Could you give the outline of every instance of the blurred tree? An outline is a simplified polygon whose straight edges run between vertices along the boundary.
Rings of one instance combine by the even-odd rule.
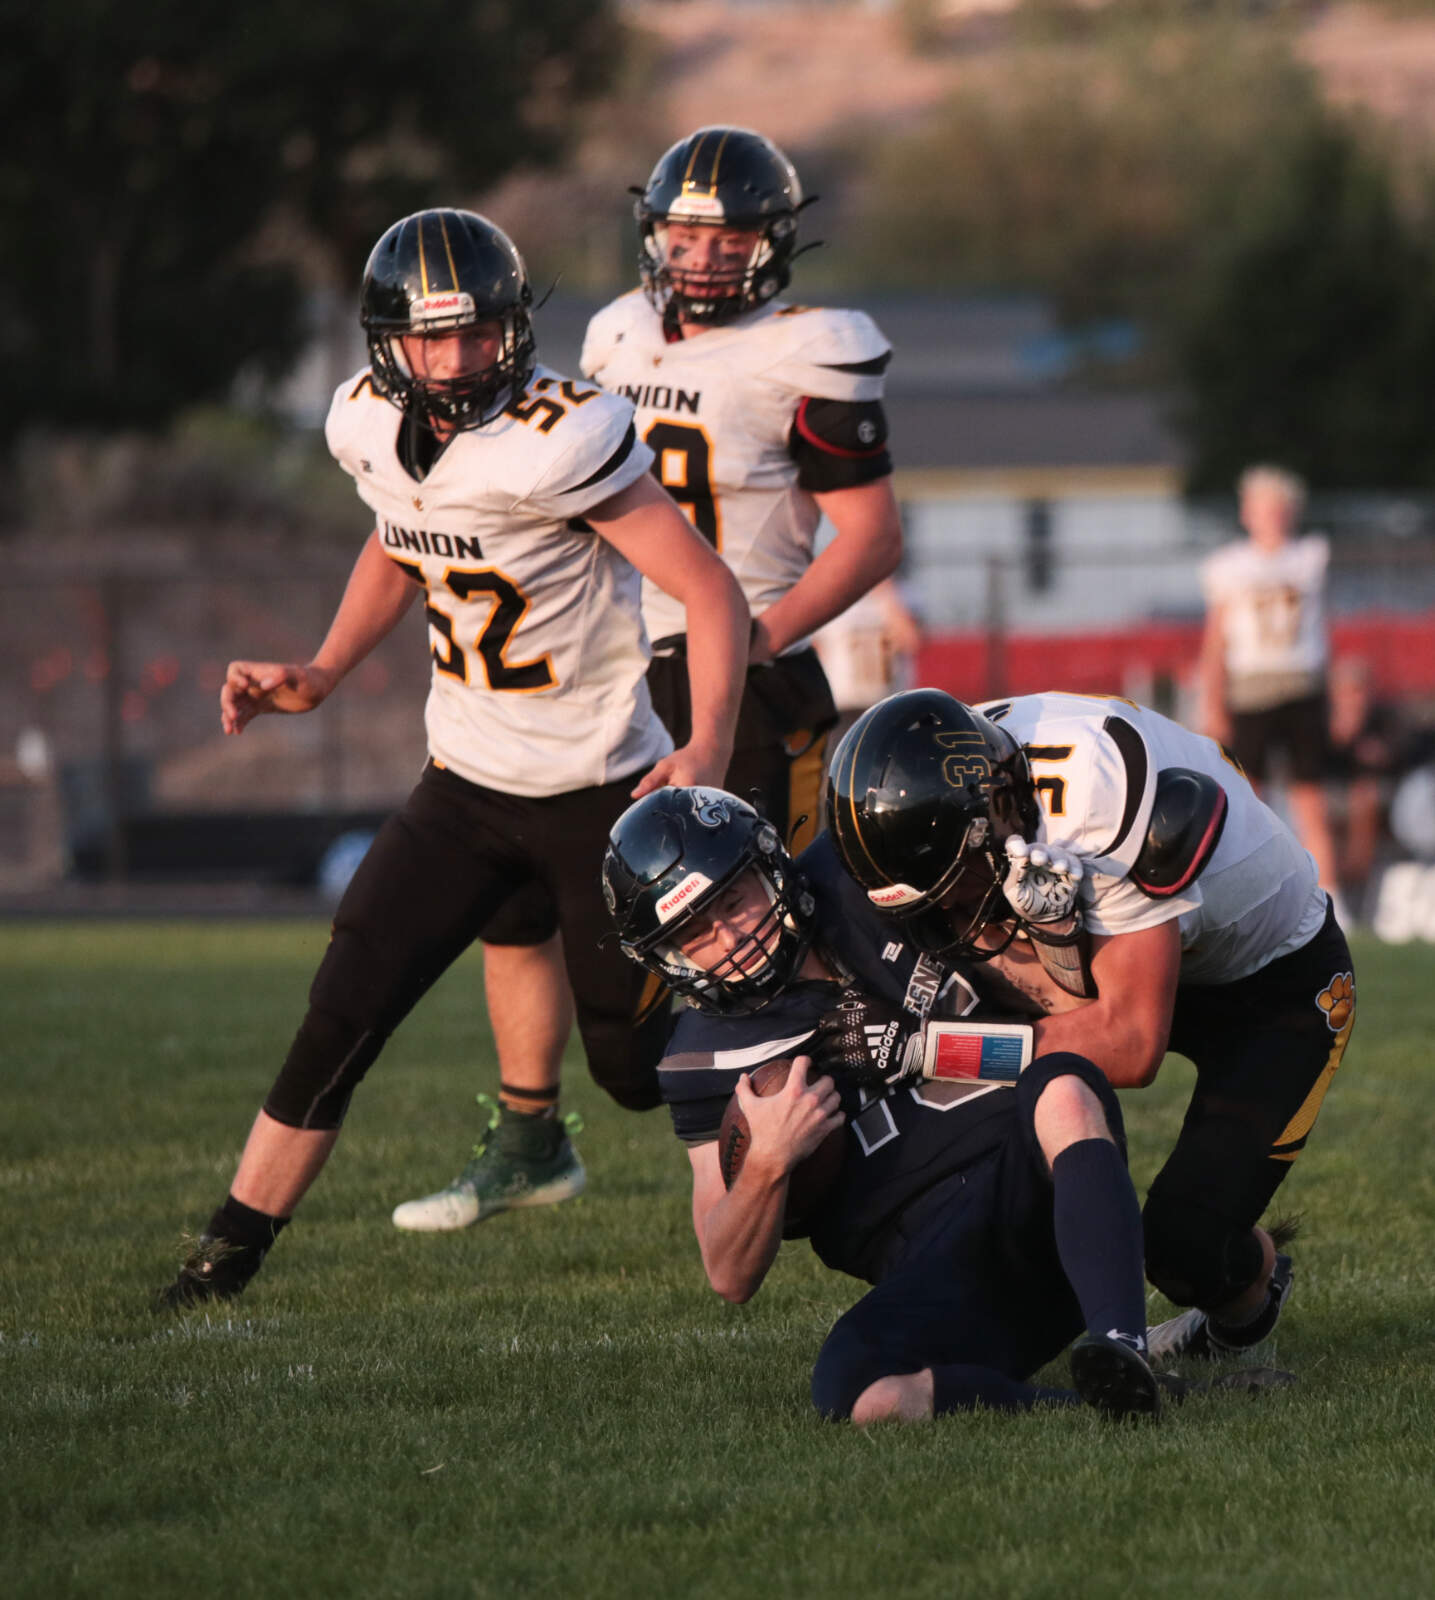
[[[223,396],[241,368],[273,377],[290,365],[304,336],[301,279],[316,269],[355,289],[366,251],[387,224],[410,209],[479,193],[520,162],[542,163],[562,149],[581,101],[606,83],[620,48],[613,0],[338,0],[262,0],[219,10],[172,1],[72,0],[57,6],[0,0],[0,89],[12,132],[0,160],[0,353],[7,381],[0,392],[0,446],[30,422],[158,425],[192,402]]]
[[[1280,29],[1221,17],[1207,23],[1132,20],[1129,6],[1119,17],[1084,19],[1079,38],[1020,50],[951,101],[920,130],[878,143],[866,159],[863,237],[872,274],[890,282],[960,290],[1023,289],[1043,294],[1069,325],[1115,316],[1135,318],[1149,335],[1130,375],[1175,391],[1191,450],[1192,488],[1227,487],[1254,454],[1286,461],[1321,485],[1435,483],[1425,398],[1435,347],[1435,262],[1427,181],[1407,171],[1401,200],[1394,169],[1365,134],[1331,110]]]
[[[1309,133],[1275,166],[1262,167],[1230,192],[1223,226],[1213,226],[1184,285],[1167,309],[1166,330],[1185,399],[1181,419],[1192,450],[1187,483],[1192,491],[1229,490],[1240,471],[1254,460],[1277,460],[1324,487],[1435,485],[1435,446],[1426,399],[1435,365],[1435,254],[1428,229],[1410,224],[1397,207],[1389,175],[1333,121]]]

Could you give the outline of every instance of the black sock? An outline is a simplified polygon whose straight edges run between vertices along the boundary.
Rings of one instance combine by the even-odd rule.
[[[269,1249],[290,1219],[271,1216],[239,1202],[231,1193],[212,1216],[205,1231],[202,1254],[204,1258],[203,1275],[218,1296],[239,1293],[258,1271]],[[214,1249],[216,1243],[224,1248]]]
[[[514,1086],[500,1081],[499,1100],[504,1109],[517,1115],[556,1117],[560,1091],[558,1087],[535,1089]]]
[[[272,1216],[252,1208],[237,1200],[231,1193],[213,1215],[206,1230],[206,1236],[239,1246],[257,1249],[262,1253],[268,1250],[290,1219]]]
[[[1281,1301],[1269,1286],[1265,1298],[1256,1312],[1242,1322],[1234,1323],[1218,1320],[1213,1316],[1208,1317],[1210,1333],[1219,1344],[1238,1349],[1250,1347],[1262,1343],[1272,1332],[1279,1316]]]
[[[1145,1296],[1142,1223],[1138,1203],[1118,1147],[1107,1139],[1091,1138],[1070,1145],[1058,1155],[1052,1165],[1055,1236],[1062,1267],[1078,1299],[1088,1332],[1103,1334],[1119,1333],[1145,1349]]]

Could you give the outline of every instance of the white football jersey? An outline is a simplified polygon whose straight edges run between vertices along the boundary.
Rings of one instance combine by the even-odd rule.
[[[1327,664],[1328,651],[1324,594],[1329,555],[1328,540],[1314,533],[1287,542],[1273,550],[1263,550],[1248,539],[1237,540],[1212,553],[1201,566],[1202,585],[1207,605],[1222,607],[1229,705],[1238,710],[1254,710],[1318,687]],[[1271,692],[1263,695],[1260,680],[1271,682]]]
[[[641,290],[633,290],[597,313],[589,325],[580,361],[584,373],[636,406],[638,431],[657,457],[660,480],[734,572],[755,616],[790,591],[811,563],[819,514],[812,496],[798,486],[798,469],[787,448],[798,405],[803,396],[852,401],[881,399],[884,379],[876,368],[891,348],[870,317],[858,311],[790,305],[777,301],[691,338],[667,343],[661,319]],[[643,605],[650,638],[657,641],[686,631],[682,606],[651,584],[644,583]],[[806,647],[802,639],[786,653]]]
[[[328,446],[373,511],[382,548],[425,591],[434,665],[426,718],[430,754],[436,762],[475,783],[517,795],[545,796],[603,784],[645,768],[673,748],[652,707],[645,681],[649,653],[641,619],[639,574],[605,539],[570,522],[636,480],[651,466],[651,452],[635,438],[631,405],[539,366],[520,399],[487,425],[455,434],[421,482],[408,473],[397,454],[402,412],[373,391],[367,368],[338,388],[325,426]]]
[[[1183,985],[1231,982],[1304,945],[1319,931],[1327,910],[1312,858],[1215,743],[1150,710],[1123,699],[1047,692],[979,706],[1025,747],[1041,804],[1040,840],[1066,844],[1082,857],[1087,873],[1081,888],[1088,927],[1097,934],[1121,934],[1180,918]],[[1189,767],[1215,777],[1226,792],[1229,809],[1218,846],[1198,879],[1180,894],[1159,901],[1142,893],[1127,875],[1143,845],[1152,810],[1157,772],[1169,767]]]

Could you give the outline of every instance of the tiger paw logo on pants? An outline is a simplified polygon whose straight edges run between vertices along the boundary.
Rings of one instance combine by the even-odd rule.
[[[1318,995],[1316,1003],[1326,1015],[1327,1024],[1332,1032],[1339,1032],[1351,1018],[1355,1000],[1353,973],[1335,974],[1327,988]]]

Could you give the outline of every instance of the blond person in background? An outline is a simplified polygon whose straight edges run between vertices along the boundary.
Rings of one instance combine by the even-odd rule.
[[[1239,516],[1248,537],[1223,546],[1205,561],[1200,572],[1207,613],[1200,665],[1201,729],[1233,754],[1257,789],[1265,785],[1279,762],[1296,833],[1315,860],[1321,884],[1334,894],[1338,879],[1324,786],[1329,744],[1327,693],[1329,650],[1325,600],[1329,545],[1324,535],[1298,533],[1305,502],[1305,485],[1300,478],[1274,465],[1247,468],[1238,482]]]

